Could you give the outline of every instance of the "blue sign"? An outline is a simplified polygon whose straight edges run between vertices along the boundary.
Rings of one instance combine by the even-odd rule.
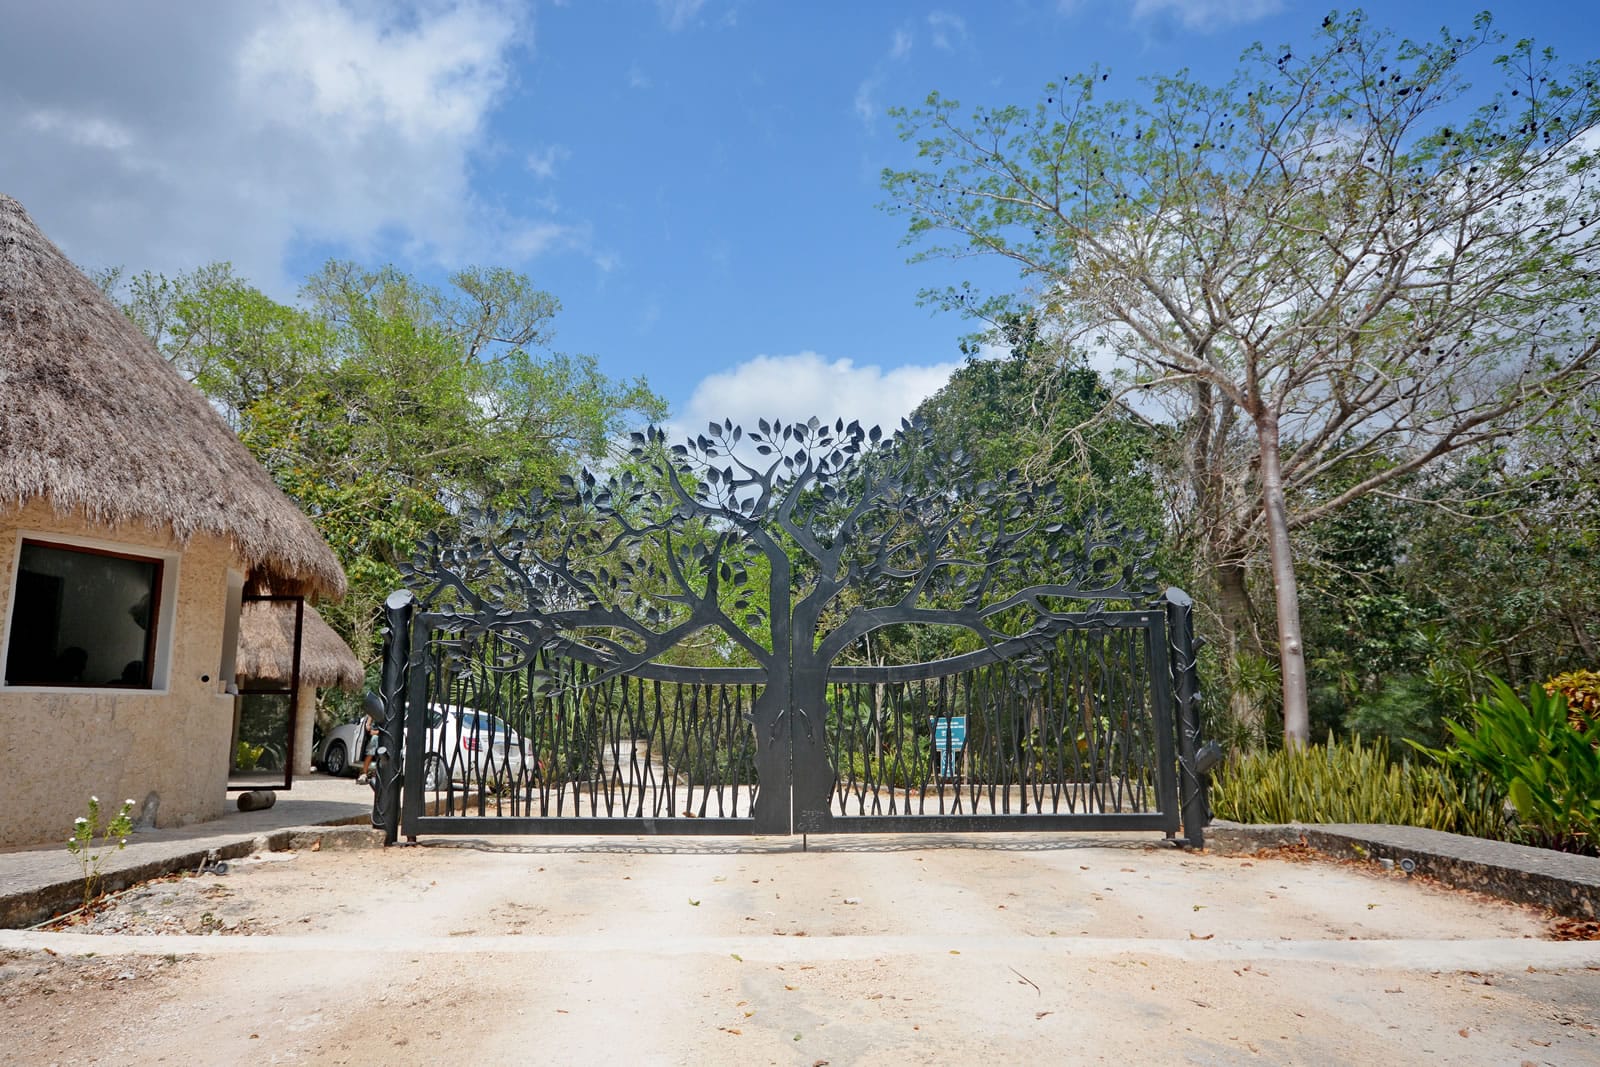
[[[957,773],[957,760],[966,743],[967,717],[963,715],[935,717],[931,719],[934,737],[934,747],[939,759],[939,776],[944,777],[955,777]]]

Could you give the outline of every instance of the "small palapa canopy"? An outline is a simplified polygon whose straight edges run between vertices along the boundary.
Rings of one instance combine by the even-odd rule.
[[[289,683],[293,665],[294,607],[292,603],[257,601],[244,604],[241,614],[236,673],[241,677]],[[365,680],[362,665],[348,646],[313,607],[306,605],[303,619],[300,680],[320,688],[337,687],[353,692],[361,690]]]
[[[282,592],[342,596],[347,585],[340,564],[311,522],[283,493],[198,390],[186,382],[124,314],[40,232],[16,200],[0,192],[0,506],[47,498],[58,514],[79,513],[87,522],[113,527],[138,522],[169,530],[182,543],[201,532],[231,539],[256,584],[268,584]]]

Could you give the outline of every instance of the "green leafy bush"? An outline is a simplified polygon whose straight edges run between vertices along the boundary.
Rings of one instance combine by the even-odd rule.
[[[1526,704],[1503,680],[1491,679],[1492,693],[1474,704],[1471,727],[1452,721],[1445,722],[1454,743],[1445,751],[1431,753],[1452,765],[1479,773],[1510,799],[1517,816],[1516,836],[1527,843],[1594,855],[1600,842],[1600,754],[1589,735],[1570,723],[1566,696],[1558,690],[1552,695],[1536,684],[1531,686]]]
[[[1500,837],[1505,833],[1501,801],[1493,790],[1443,765],[1391,760],[1387,742],[1381,738],[1364,744],[1359,737],[1346,740],[1329,739],[1325,746],[1260,751],[1230,759],[1214,775],[1209,796],[1216,816],[1246,823],[1371,823],[1409,825],[1477,836]]]
[[[1360,696],[1343,720],[1346,732],[1368,738],[1384,737],[1392,744],[1408,741],[1424,746],[1438,746],[1446,738],[1443,722],[1447,708],[1446,699],[1426,678],[1414,675],[1402,675],[1386,679],[1376,691]],[[1455,704],[1458,710],[1463,704]]]

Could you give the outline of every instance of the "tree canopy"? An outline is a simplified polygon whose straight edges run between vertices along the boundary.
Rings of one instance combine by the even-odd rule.
[[[127,281],[123,307],[185,376],[203,390],[286,492],[304,508],[340,557],[352,584],[347,600],[324,611],[362,657],[374,656],[373,633],[383,597],[401,582],[397,567],[427,535],[451,528],[467,508],[510,504],[537,489],[555,489],[562,477],[589,462],[600,462],[633,421],[664,417],[665,403],[640,379],[616,382],[602,373],[595,358],[549,350],[558,301],[515,271],[474,267],[453,274],[447,287],[428,286],[391,267],[373,270],[334,260],[307,280],[299,306],[276,302],[219,263],[173,278],[144,273]]]
[[[1497,446],[1569,408],[1595,379],[1599,365],[1600,197],[1590,177],[1600,105],[1594,64],[1567,70],[1529,40],[1506,44],[1482,15],[1468,34],[1399,42],[1357,14],[1326,17],[1311,48],[1248,49],[1231,81],[1210,86],[1185,73],[1149,80],[1139,97],[1107,100],[1108,70],[1048,85],[1036,104],[970,111],[935,93],[922,108],[900,112],[903,136],[917,144],[921,167],[884,173],[884,182],[923,256],[1000,255],[1015,263],[1030,290],[986,297],[961,287],[932,295],[992,321],[1021,305],[1043,317],[1061,341],[1107,352],[1121,361],[1125,387],[1159,396],[1183,435],[1190,510],[1204,529],[1201,556],[1216,578],[1225,631],[1236,654],[1249,627],[1243,571],[1266,551],[1273,586],[1286,739],[1303,743],[1310,730],[1293,533],[1432,468],[1447,455]],[[1499,88],[1475,89],[1474,76],[1495,79]]]

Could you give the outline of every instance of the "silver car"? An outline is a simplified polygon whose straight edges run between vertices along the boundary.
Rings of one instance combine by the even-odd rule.
[[[519,776],[523,768],[523,745],[521,736],[500,719],[475,709],[434,704],[428,707],[426,754],[424,760],[424,789],[440,788],[446,780],[476,781]],[[366,755],[364,744],[367,740],[361,721],[334,726],[324,737],[313,759],[329,775],[345,776],[357,771]]]

